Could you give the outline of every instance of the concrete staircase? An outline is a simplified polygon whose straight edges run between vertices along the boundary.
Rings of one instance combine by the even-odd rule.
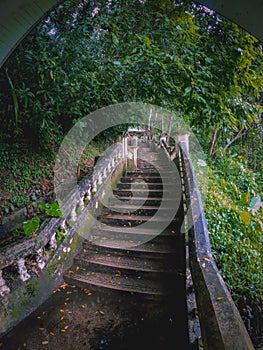
[[[185,294],[185,246],[184,235],[180,234],[180,229],[183,219],[183,209],[180,192],[170,196],[174,186],[171,180],[173,171],[166,156],[160,150],[154,151],[145,143],[139,147],[137,168],[131,171],[125,171],[113,191],[113,195],[109,199],[108,206],[103,208],[97,224],[92,228],[89,239],[84,241],[82,251],[75,259],[73,267],[64,276],[65,282],[82,287],[124,292],[150,298],[166,298],[170,296],[175,299],[180,298],[180,303],[185,305],[185,301],[181,300]],[[175,199],[175,195],[180,204],[175,216],[171,220],[167,214],[173,210]],[[159,227],[165,227],[159,233]]]

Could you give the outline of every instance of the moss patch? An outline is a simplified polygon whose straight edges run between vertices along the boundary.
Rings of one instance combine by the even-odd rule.
[[[40,289],[40,288],[39,284],[37,280],[30,280],[26,282],[15,292],[15,294],[11,297],[10,302],[10,304],[15,306],[12,310],[11,317],[12,320],[18,319],[25,311],[25,310],[29,308],[32,303],[32,299],[33,301],[39,293]]]

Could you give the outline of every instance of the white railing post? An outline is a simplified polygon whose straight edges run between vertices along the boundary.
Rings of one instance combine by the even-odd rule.
[[[50,249],[55,250],[57,249],[56,233],[55,231],[51,237],[50,241],[49,242]]]
[[[37,264],[41,271],[45,266],[45,262],[42,248],[41,248],[37,250],[36,249],[37,259],[36,257]]]
[[[87,200],[91,200],[91,185],[88,186],[87,195]]]
[[[95,192],[96,194],[97,190],[97,181],[96,178],[93,182],[92,192]]]
[[[17,262],[18,270],[20,278],[23,282],[24,282],[31,278],[32,277],[28,274],[25,263],[25,259],[24,258],[20,258]]]

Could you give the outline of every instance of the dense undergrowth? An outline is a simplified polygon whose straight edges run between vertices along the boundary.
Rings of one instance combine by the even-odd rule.
[[[8,144],[0,144],[1,155],[0,162],[0,215],[1,222],[4,223],[6,217],[14,213],[21,208],[35,201],[39,198],[44,196],[48,193],[53,190],[53,171],[56,158],[56,152],[59,146],[59,142],[63,139],[60,137],[53,143],[49,143],[49,150],[39,151],[29,149],[27,145],[16,143],[12,145]],[[79,163],[79,170],[76,169],[76,176],[82,176],[90,172],[94,162],[94,158],[102,153],[106,146],[107,142],[103,139],[99,141],[94,141],[89,144],[84,151]]]
[[[261,207],[254,211],[256,202],[260,203],[262,191],[262,178],[259,172],[255,173],[248,167],[246,158],[233,153],[230,151],[219,160],[215,161],[210,160],[208,192],[205,211],[207,220],[213,254],[220,272],[226,283],[234,300],[246,322],[247,328],[259,344],[262,340],[263,283],[263,264],[262,260],[263,250],[263,208]]]
[[[212,164],[209,172],[209,190],[207,198],[206,213],[210,234],[210,238],[215,259],[220,270],[236,302],[240,302],[240,299],[249,299],[255,302],[262,302],[262,275],[263,267],[261,258],[263,251],[262,240],[263,242],[263,213],[262,208],[253,214],[251,210],[254,201],[262,192],[262,188],[259,183],[256,183],[255,174],[244,164],[244,160],[241,157],[228,155],[215,164]]]

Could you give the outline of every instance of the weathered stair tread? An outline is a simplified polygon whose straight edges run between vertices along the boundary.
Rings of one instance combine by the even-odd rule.
[[[121,189],[124,188],[133,188],[134,190],[147,189],[155,189],[162,190],[163,188],[163,183],[159,183],[141,182],[135,182],[127,183],[119,182],[116,187]],[[168,184],[167,183],[164,185],[169,186],[173,186],[173,184],[172,183]]]
[[[153,259],[143,260],[133,256],[127,255],[118,256],[109,254],[95,253],[96,254],[87,253],[83,253],[75,259],[75,264],[79,266],[85,266],[89,265],[90,269],[92,269],[92,264],[100,265],[103,269],[103,266],[110,267],[114,269],[120,269],[147,272],[163,273],[174,274],[178,273],[174,266],[168,266],[167,261],[159,259]]]
[[[122,213],[114,214],[110,214],[112,213],[102,215],[99,219],[100,222],[118,226],[119,224],[131,226],[134,225],[138,225],[147,222],[150,224],[148,225],[154,225],[155,221],[157,223],[167,223],[167,227],[171,221],[172,221],[170,217],[167,212],[164,212],[162,216],[161,213],[157,213],[159,214],[155,216],[140,215],[132,214],[120,214]]]
[[[165,213],[164,211],[162,218],[160,214],[158,217],[158,218],[154,216],[152,217],[150,217],[146,215],[136,215],[121,213],[113,214],[109,213],[105,214],[107,213],[103,214],[107,216],[104,217],[107,218],[109,217],[113,219],[120,220],[126,220],[147,221],[151,219],[151,221],[160,221],[161,218],[164,221],[168,220],[166,218],[169,215],[165,215]],[[170,218],[168,219],[170,222]]]
[[[169,295],[171,292],[171,288],[169,288],[165,285],[157,280],[147,281],[150,283],[145,283],[144,279],[137,278],[130,278],[126,276],[119,275],[117,276],[102,272],[93,272],[81,271],[78,273],[67,273],[64,278],[65,278],[66,282],[72,283],[72,282],[85,287],[89,285],[95,286],[133,293],[137,293],[147,295],[157,295],[155,296]]]
[[[177,251],[175,246],[170,244],[170,242],[157,242],[149,241],[142,244],[137,244],[136,240],[134,243],[136,245],[132,245],[133,242],[128,242],[124,240],[115,240],[117,239],[112,240],[105,238],[106,239],[99,241],[101,242],[95,244],[91,242],[91,244],[90,248],[92,249],[97,248],[99,249],[100,247],[113,249],[118,250],[134,252],[147,253],[147,252],[152,253],[173,254]],[[84,245],[85,247],[89,248],[87,242],[85,242]]]
[[[174,175],[174,171],[171,169],[172,170],[167,170],[163,171],[163,170],[164,169],[160,168],[162,170],[161,173],[161,175],[158,169],[152,170],[147,169],[147,171],[143,170],[144,169],[133,171],[131,171],[127,172],[126,176],[130,177],[131,176],[136,176],[140,178],[149,177],[149,178],[152,177],[165,176]]]
[[[151,209],[155,210],[157,209],[158,211],[158,207],[154,206],[146,205],[142,205],[144,206],[139,207],[135,205],[131,205],[123,203],[124,204],[123,206],[113,205],[109,208],[111,209],[115,209],[115,208],[117,209],[125,207],[127,209],[133,210],[142,209],[147,209],[151,210]],[[166,209],[165,207],[164,209]]]
[[[110,198],[110,201],[114,201],[112,200],[117,199],[119,200],[124,202],[122,203],[125,203],[125,201],[130,201],[134,200],[141,201],[147,202],[145,201],[150,201],[163,202],[161,201],[173,202],[175,200],[173,196],[173,198],[162,198],[162,196],[158,197],[147,197],[147,198],[134,195],[135,196],[122,196],[118,197],[118,196]],[[179,199],[179,196],[178,197]]]
[[[127,233],[142,235],[156,236],[156,233],[151,229],[141,228],[140,226],[132,227],[127,227],[113,226],[104,224],[100,224],[94,225],[92,228],[92,232],[97,231],[95,230],[108,232],[125,233],[129,232]],[[164,231],[159,234],[161,235],[174,236],[176,235],[175,231],[168,230],[164,230]]]
[[[169,190],[157,189],[133,189],[121,188],[115,187],[114,189],[113,187],[113,192],[120,192],[124,194],[127,193],[131,192],[138,193],[138,194],[145,193],[150,196],[154,194],[158,194],[160,196],[164,193],[170,194],[171,192]]]
[[[119,212],[119,213],[127,211],[127,212],[129,211],[133,212],[141,210],[144,211],[150,210],[149,211],[154,210],[152,211],[157,211],[161,210],[162,211],[171,210],[172,206],[172,202],[170,202],[170,207],[164,207],[164,206],[160,208],[159,206],[154,206],[146,205],[140,206],[132,204],[128,204],[122,203],[124,205],[116,205],[118,204],[110,205],[107,209],[107,210]]]

